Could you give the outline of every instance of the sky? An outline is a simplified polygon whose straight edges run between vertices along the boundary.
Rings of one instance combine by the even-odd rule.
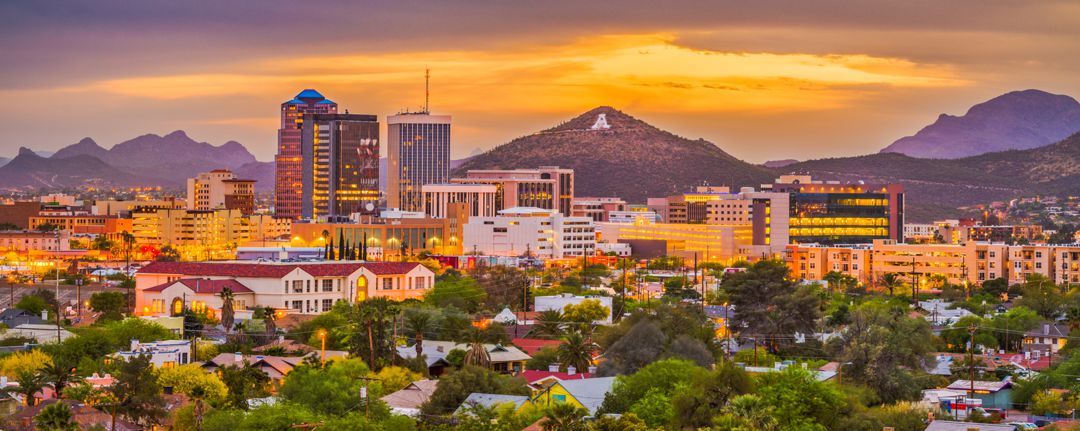
[[[751,162],[870,154],[934,121],[940,113],[961,115],[972,105],[1009,91],[1032,88],[1080,97],[1080,2],[979,0],[901,1],[605,1],[324,1],[30,1],[0,1],[0,54],[0,97],[0,156],[12,157],[20,146],[53,151],[89,136],[106,148],[139,135],[184,129],[193,138],[217,145],[235,139],[266,162],[275,154],[279,105],[304,88],[315,88],[350,112],[385,115],[424,106],[424,69],[431,69],[431,111],[454,116],[452,157],[459,158],[557,124],[597,106],[608,105],[682,136],[707,139],[735,156]]]

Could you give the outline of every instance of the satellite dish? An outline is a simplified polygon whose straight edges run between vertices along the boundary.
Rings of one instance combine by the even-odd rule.
[[[371,212],[369,211],[373,211],[375,207],[374,204],[369,202],[365,204],[365,210]]]

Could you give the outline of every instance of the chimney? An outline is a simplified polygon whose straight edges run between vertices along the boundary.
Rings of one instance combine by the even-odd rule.
[[[553,364],[549,364],[548,369],[549,372],[558,372],[560,367],[560,364],[558,363],[551,363]]]
[[[173,393],[173,387],[171,386],[163,386],[162,389],[163,394],[166,395],[172,395]]]
[[[1049,323],[1045,323],[1043,326],[1043,331],[1044,335],[1049,335],[1050,328],[1050,324]]]
[[[42,310],[41,313],[41,319],[46,321],[50,320],[48,318],[48,310]]]
[[[597,367],[595,366],[589,366],[587,370],[589,374],[596,374],[597,370]]]
[[[243,356],[241,352],[234,352],[234,363],[239,364],[243,362]]]
[[[575,375],[577,370],[576,371],[576,367],[572,366],[568,366],[567,370],[567,374],[570,375]]]
[[[442,345],[438,345],[437,347],[436,345],[436,351],[439,352],[444,352],[444,347]]]

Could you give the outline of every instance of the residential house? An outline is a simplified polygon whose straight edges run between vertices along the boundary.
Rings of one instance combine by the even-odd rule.
[[[52,343],[61,342],[73,336],[71,332],[65,329],[57,329],[57,325],[53,324],[21,324],[5,332],[6,337],[18,337],[31,338],[35,340],[39,343]]]
[[[795,361],[782,361],[776,363],[771,367],[766,367],[744,366],[744,370],[752,374],[758,374],[782,371],[787,368],[795,365]],[[837,376],[837,370],[823,367],[816,370],[811,371],[814,375],[816,380],[822,382],[827,381]],[[805,362],[802,366],[805,368]]]
[[[471,393],[453,413],[453,415],[471,415],[473,408],[480,406],[491,409],[506,404],[512,405],[514,412],[518,410],[531,399],[527,396],[479,393]]]
[[[254,355],[244,355],[240,353],[222,353],[202,364],[203,369],[209,372],[214,372],[224,367],[233,366],[241,367],[248,366],[257,368],[265,373],[270,379],[274,388],[278,387],[285,376],[304,361],[307,357],[312,356],[318,357],[322,352],[315,351],[304,356],[291,357]],[[346,357],[348,352],[334,351],[325,351],[327,360]]]
[[[381,400],[387,404],[390,408],[392,413],[402,415],[414,417],[419,416],[421,405],[427,402],[435,391],[438,381],[436,380],[425,379],[410,383],[408,386],[400,390],[382,397]]]
[[[588,411],[590,415],[595,414],[603,402],[606,395],[611,389],[615,379],[614,377],[601,377],[576,380],[560,380],[535,394],[526,405],[536,407],[546,406],[555,403],[571,403]]]
[[[13,328],[23,324],[46,324],[49,323],[40,317],[40,316],[24,310],[16,308],[9,308],[0,313],[0,324],[7,328]]]
[[[39,430],[33,420],[44,408],[57,402],[63,402],[69,405],[72,411],[71,420],[77,424],[79,429],[87,429],[97,426],[103,429],[108,429],[116,431],[141,431],[145,428],[119,418],[115,422],[115,428],[112,428],[112,416],[108,413],[98,410],[93,407],[74,400],[66,400],[47,399],[33,406],[29,406],[22,409],[5,419],[6,429],[14,429],[32,431]]]
[[[136,272],[136,310],[138,314],[155,316],[179,314],[183,309],[187,308],[213,315],[218,314],[222,305],[220,294],[227,287],[234,293],[234,308],[239,316],[256,306],[275,308],[289,314],[319,314],[330,310],[335,302],[343,300],[352,303],[375,297],[383,297],[396,300],[420,298],[434,286],[434,272],[416,262],[369,262],[349,261],[327,262],[266,262],[232,261],[228,262],[153,262]]]
[[[1025,333],[1022,345],[1022,352],[1032,352],[1032,355],[1045,356],[1049,354],[1057,354],[1066,344],[1068,340],[1069,330],[1069,326],[1064,324],[1045,322],[1034,329]]]
[[[193,357],[192,352],[192,345],[190,340],[167,340],[150,343],[141,343],[135,339],[131,339],[131,350],[116,352],[114,356],[125,361],[131,358],[144,355],[149,357],[151,364],[158,368],[166,368],[183,365],[190,363]]]
[[[505,346],[498,344],[483,344],[490,357],[491,369],[495,371],[508,374],[524,370],[525,364],[532,357],[514,346]],[[444,367],[450,364],[444,359],[453,349],[465,351],[469,350],[469,345],[465,344],[445,341],[424,340],[423,345],[423,354],[426,358],[430,373],[434,377],[442,374]],[[398,346],[397,351],[398,356],[405,360],[413,360],[416,356],[415,346]]]
[[[994,408],[1007,409],[1011,407],[1011,393],[1012,383],[1010,380],[994,381],[976,381],[972,384],[971,380],[956,380],[946,387],[945,389],[969,391],[974,388],[973,398],[981,400],[983,408]]]
[[[922,317],[934,326],[948,326],[954,324],[961,318],[972,315],[971,311],[961,308],[954,308],[952,303],[936,299],[929,301],[919,301],[919,307],[928,313]]]
[[[577,372],[576,368],[572,366],[568,367],[567,372],[559,372],[560,364],[551,364],[547,371],[531,370],[523,371],[516,376],[523,378],[533,390],[534,394],[557,382],[572,380],[579,380],[591,378],[595,375],[596,367],[590,367],[588,372]]]
[[[510,343],[519,348],[531,356],[535,356],[542,348],[550,348],[554,349],[564,342],[561,340],[553,340],[529,338],[513,338]]]

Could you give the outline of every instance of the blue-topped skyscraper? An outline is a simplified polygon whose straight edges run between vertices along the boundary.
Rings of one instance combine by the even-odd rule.
[[[302,216],[303,194],[303,161],[302,146],[303,118],[305,114],[336,114],[338,105],[313,89],[305,89],[290,100],[281,104],[281,126],[278,132],[278,151],[275,157],[275,214],[283,217],[298,218]]]
[[[449,182],[451,131],[451,115],[432,115],[426,111],[417,113],[402,113],[387,117],[388,130],[387,143],[388,154],[387,173],[387,207],[401,209],[405,211],[424,211],[422,186],[426,184],[441,184]]]

